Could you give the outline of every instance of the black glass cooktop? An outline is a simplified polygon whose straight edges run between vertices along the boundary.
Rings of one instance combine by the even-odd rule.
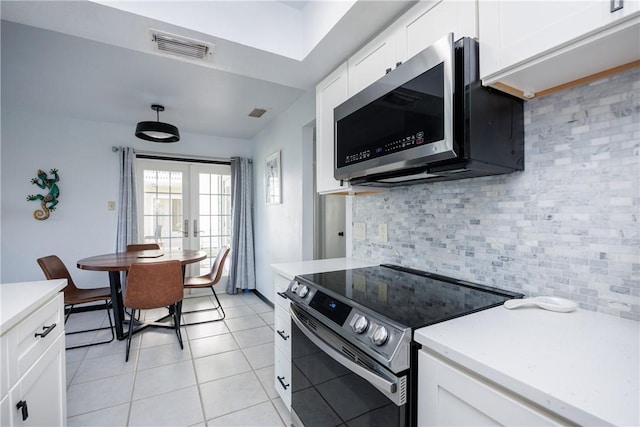
[[[463,282],[454,279],[425,272],[389,265],[302,275],[298,277],[324,288],[344,302],[354,301],[393,321],[414,329],[454,318],[488,308],[500,305],[506,300],[519,297],[523,295],[491,287]]]

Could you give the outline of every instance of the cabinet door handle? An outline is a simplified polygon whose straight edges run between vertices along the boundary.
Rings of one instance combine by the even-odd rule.
[[[278,295],[283,298],[285,299],[289,299],[288,298],[285,293],[281,292],[277,292],[277,296]]]
[[[56,323],[51,324],[53,325],[47,326],[43,326],[43,332],[39,333],[37,332],[33,335],[37,338],[38,337],[43,338],[47,336],[56,326]]]
[[[29,416],[28,411],[27,402],[22,400],[17,403],[16,408],[22,412],[22,419],[23,421],[27,420],[28,416]]]
[[[385,74],[387,74],[391,72],[392,70],[392,68],[388,68],[385,70]]]
[[[285,390],[291,385],[289,384],[285,384],[284,379],[286,377],[282,376],[283,377],[277,376],[278,381],[279,381]]]
[[[286,341],[290,336],[285,334],[285,332],[283,329],[282,331],[278,330],[277,333]]]

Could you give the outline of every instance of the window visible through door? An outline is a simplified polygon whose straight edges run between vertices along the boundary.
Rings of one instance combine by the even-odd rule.
[[[229,165],[143,159],[137,159],[138,177],[139,221],[139,241],[158,243],[163,250],[198,249],[206,252],[209,257],[198,264],[191,265],[188,274],[193,275],[205,274],[210,271],[213,261],[221,247],[230,244],[231,224],[231,182]]]

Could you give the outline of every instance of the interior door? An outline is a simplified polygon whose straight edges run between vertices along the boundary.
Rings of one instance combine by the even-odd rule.
[[[195,163],[176,161],[137,159],[137,177],[139,208],[139,242],[158,243],[163,250],[199,249],[207,252],[208,258],[199,263],[188,265],[187,275],[200,275],[208,272],[220,248],[230,243],[231,194],[230,181],[230,166],[225,164]]]

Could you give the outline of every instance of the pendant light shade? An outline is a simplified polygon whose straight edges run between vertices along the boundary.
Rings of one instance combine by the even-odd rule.
[[[180,137],[178,128],[170,124],[161,122],[159,120],[159,112],[164,110],[163,106],[154,104],[150,107],[157,112],[157,122],[149,121],[145,121],[137,123],[135,134],[138,138],[149,141],[163,143],[168,143],[180,141]]]

